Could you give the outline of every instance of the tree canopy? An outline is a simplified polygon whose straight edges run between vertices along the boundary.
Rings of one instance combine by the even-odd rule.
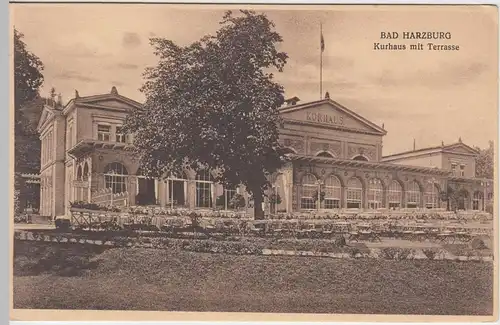
[[[479,151],[479,155],[476,160],[476,177],[481,178],[493,179],[494,175],[494,145],[493,141],[489,141],[489,147],[485,149],[475,148]]]
[[[146,98],[143,108],[129,115],[124,126],[126,130],[135,134],[134,144],[144,170],[148,175],[157,177],[176,172],[187,166],[194,169],[207,168],[218,171],[215,181],[227,186],[245,185],[248,191],[253,194],[256,217],[261,214],[262,193],[269,187],[267,176],[283,165],[282,153],[278,142],[280,117],[278,110],[284,101],[282,86],[274,81],[272,71],[283,71],[288,55],[276,49],[282,38],[274,29],[274,24],[263,14],[242,10],[238,16],[230,11],[226,12],[220,23],[221,27],[214,36],[205,36],[200,40],[183,47],[168,39],[156,38],[150,40],[159,59],[158,65],[145,69],[145,82],[141,90]]]
[[[20,173],[37,173],[40,168],[40,141],[36,130],[36,126],[41,112],[43,108],[43,100],[39,94],[39,89],[42,84],[44,79],[42,73],[43,69],[43,65],[40,59],[34,54],[28,51],[27,47],[23,40],[23,34],[14,29],[14,84],[15,140],[15,201],[16,213],[19,213],[22,207],[19,201],[25,201],[27,200],[36,201],[39,194],[38,190],[29,187],[24,183],[24,179],[20,177]]]
[[[14,81],[15,85],[14,92],[15,100],[14,98],[16,129],[16,134],[25,131],[23,126],[24,118],[22,111],[23,106],[35,100],[39,97],[39,89],[43,83],[44,78],[42,72],[44,68],[43,64],[37,56],[28,50],[26,45],[23,40],[24,35],[15,29],[14,30]]]

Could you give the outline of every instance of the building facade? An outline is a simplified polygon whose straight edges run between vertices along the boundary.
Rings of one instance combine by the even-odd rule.
[[[281,198],[266,205],[268,212],[325,211],[337,211],[345,209],[372,210],[395,209],[445,209],[447,204],[441,197],[447,193],[462,192],[456,208],[467,210],[484,210],[493,200],[493,180],[475,179],[475,162],[478,152],[460,141],[454,144],[416,150],[388,156],[382,156],[383,139],[387,131],[329,98],[301,104],[296,96],[280,109],[283,120],[280,130],[280,143],[288,149],[291,161],[271,178],[275,197]],[[165,179],[149,179],[142,175],[139,163],[131,154],[133,135],[122,134],[121,129],[127,115],[131,110],[139,108],[141,104],[123,96],[113,87],[111,93],[81,98],[78,93],[65,106],[45,105],[38,127],[42,144],[42,164],[40,172],[40,214],[50,216],[68,215],[70,202],[77,201],[95,202],[103,192],[108,191],[125,199],[126,205],[156,205],[164,207],[184,206],[193,209],[229,209],[229,202],[236,193],[241,193],[249,204],[244,188],[225,189],[212,181],[213,175],[210,171],[185,170]]]

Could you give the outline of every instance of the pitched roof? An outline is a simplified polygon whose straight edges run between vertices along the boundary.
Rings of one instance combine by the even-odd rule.
[[[471,152],[471,154],[478,154],[479,152],[475,149],[467,145],[460,141],[458,141],[458,142],[446,145],[434,146],[401,152],[388,155],[382,157],[382,159],[387,158],[395,158],[398,156],[409,154],[418,153],[423,153],[427,151],[439,150],[440,151],[446,151],[454,148],[455,147],[459,146],[464,148]]]
[[[308,108],[320,105],[325,103],[330,105],[334,108],[337,109],[363,124],[372,129],[377,133],[384,135],[388,133],[386,130],[365,118],[344,106],[337,102],[329,98],[325,98],[320,100],[293,105],[286,106],[279,109],[279,113],[284,113],[291,112]]]

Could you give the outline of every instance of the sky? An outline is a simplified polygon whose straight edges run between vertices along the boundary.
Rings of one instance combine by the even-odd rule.
[[[383,150],[384,155],[413,149],[414,138],[417,148],[457,142],[460,137],[465,144],[487,148],[489,140],[497,140],[498,104],[498,31],[497,12],[493,6],[466,7],[454,6],[439,7],[399,6],[295,6],[253,7],[257,11],[267,15],[283,38],[279,48],[290,56],[283,73],[275,73],[276,78],[285,88],[285,97],[298,96],[302,102],[320,99],[320,22],[325,42],[323,57],[323,92],[328,91],[332,99],[387,130]],[[214,34],[227,7],[211,5],[123,4],[11,4],[11,22],[22,33],[29,50],[35,53],[45,63],[43,94],[47,94],[52,86],[61,94],[65,102],[74,97],[75,89],[83,96],[108,93],[114,85],[120,94],[138,101],[144,101],[144,96],[139,90],[143,82],[143,70],[158,63],[149,41],[152,36],[169,39],[180,45],[187,45],[208,34]],[[427,42],[459,45],[460,51],[407,51],[374,50],[374,43],[413,44],[418,40],[401,39],[403,31],[417,32],[432,31],[451,33],[451,39],[421,41],[427,49]],[[380,39],[381,32],[399,32],[400,39]]]

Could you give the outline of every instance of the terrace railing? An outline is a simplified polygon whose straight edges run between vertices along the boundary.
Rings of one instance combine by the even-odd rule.
[[[102,189],[96,192],[92,193],[92,202],[99,205],[107,206],[111,206],[124,207],[128,205],[129,192],[113,193],[111,188],[105,188],[107,189]]]

